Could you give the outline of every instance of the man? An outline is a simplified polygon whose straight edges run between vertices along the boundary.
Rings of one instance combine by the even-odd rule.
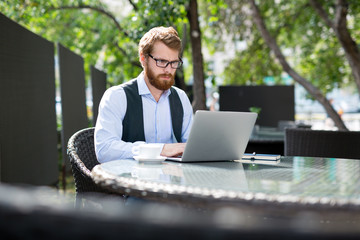
[[[133,157],[131,150],[133,146],[145,143],[163,143],[161,156],[175,156],[183,153],[192,123],[193,111],[189,100],[185,92],[173,86],[176,69],[183,65],[180,57],[181,41],[175,29],[171,27],[157,27],[152,29],[143,36],[139,44],[139,57],[144,71],[135,79],[121,85],[110,88],[105,92],[99,106],[99,113],[95,129],[95,149],[98,161],[102,163],[108,161]]]

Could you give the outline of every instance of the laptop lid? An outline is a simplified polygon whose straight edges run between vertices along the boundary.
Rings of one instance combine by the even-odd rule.
[[[195,113],[193,124],[189,136],[183,155],[181,159],[169,158],[171,160],[185,162],[218,161],[228,161],[241,159],[244,153],[257,117],[257,113],[247,112],[208,111],[204,111],[200,110]]]

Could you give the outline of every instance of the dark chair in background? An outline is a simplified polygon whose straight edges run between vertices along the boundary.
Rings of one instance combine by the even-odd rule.
[[[88,195],[93,195],[97,193],[108,194],[112,193],[95,184],[91,177],[91,170],[99,163],[96,157],[94,143],[94,128],[87,128],[74,133],[68,142],[68,147],[67,151],[71,164],[72,171],[75,183],[76,193],[76,206],[79,207],[83,199]]]
[[[299,128],[287,128],[285,131],[285,137],[284,156],[298,156],[321,157],[347,158],[352,159],[360,159],[360,131],[337,131],[315,130]]]

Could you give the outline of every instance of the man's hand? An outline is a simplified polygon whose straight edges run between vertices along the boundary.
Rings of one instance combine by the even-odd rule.
[[[181,156],[183,154],[185,147],[186,143],[174,143],[170,144],[164,144],[164,146],[161,153],[162,156],[171,157]]]

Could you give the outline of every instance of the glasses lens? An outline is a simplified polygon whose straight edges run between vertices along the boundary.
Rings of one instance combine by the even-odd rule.
[[[173,61],[175,62],[171,62],[171,67],[175,69],[179,68],[181,66],[181,62],[179,61]]]
[[[162,60],[156,60],[157,66],[160,67],[166,67],[168,65],[168,61]]]

